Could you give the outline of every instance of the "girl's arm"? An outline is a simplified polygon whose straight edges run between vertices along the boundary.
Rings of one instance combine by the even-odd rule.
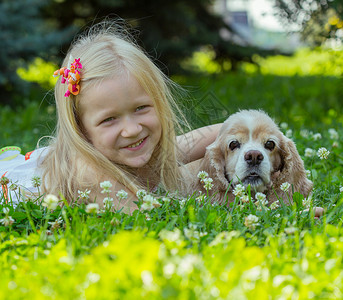
[[[84,175],[82,181],[87,187],[90,192],[87,199],[83,199],[80,196],[79,202],[93,203],[95,202],[99,204],[100,208],[104,208],[104,198],[112,198],[113,200],[112,204],[114,209],[118,210],[122,208],[125,213],[131,213],[138,208],[134,202],[138,200],[135,194],[132,192],[125,186],[114,179],[112,175],[106,174],[105,172],[101,172],[97,169],[93,167],[88,165],[84,171]],[[100,186],[100,182],[101,183],[105,181],[109,181],[111,185],[105,192],[106,188]],[[127,196],[121,198],[117,193],[122,190],[127,193]],[[80,159],[78,159],[77,164],[86,164]],[[80,189],[85,192],[86,187]]]
[[[184,164],[188,163],[196,160],[201,158],[205,155],[206,147],[215,141],[219,131],[222,126],[222,122],[218,124],[216,124],[203,127],[197,129],[189,132],[183,135],[177,137],[177,142],[179,150],[181,154],[181,159]]]
[[[104,177],[102,182],[105,181],[109,181],[112,185],[106,193],[103,188],[99,185],[91,190],[89,197],[90,202],[95,202],[99,204],[100,208],[102,208],[105,206],[104,199],[107,198],[112,198],[112,206],[116,211],[123,208],[123,212],[127,213],[131,213],[138,208],[134,201],[138,201],[137,196],[121,184],[113,180]],[[123,191],[127,193],[126,195],[120,194],[116,194],[120,191]]]

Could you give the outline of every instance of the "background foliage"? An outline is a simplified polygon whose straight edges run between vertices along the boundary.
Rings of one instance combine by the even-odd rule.
[[[221,17],[215,14],[213,8],[215,0],[196,0],[188,1],[180,0],[169,2],[158,0],[149,0],[145,1],[133,0],[128,1],[112,0],[105,1],[101,0],[47,0],[43,1],[35,0],[3,0],[0,4],[0,37],[3,42],[0,52],[0,103],[13,104],[25,103],[26,97],[30,94],[28,83],[19,79],[16,71],[18,67],[25,67],[38,57],[59,65],[75,33],[82,31],[92,24],[108,17],[125,19],[138,41],[159,66],[169,75],[186,71],[182,62],[196,51],[200,50],[205,47],[211,49],[213,59],[223,67],[230,65],[230,70],[236,70],[240,61],[255,62],[252,58],[256,53],[262,56],[270,55],[275,51],[268,51],[254,47],[248,43],[239,42],[239,35],[230,24],[224,23]],[[280,16],[283,20],[301,23],[303,35],[315,45],[320,45],[329,38],[342,41],[342,6],[339,1],[312,1],[304,0],[290,1],[275,0],[275,5],[279,8]],[[230,38],[224,38],[223,29]]]
[[[133,35],[164,72],[171,74],[183,71],[180,67],[180,61],[189,56],[196,50],[205,45],[210,45],[215,52],[215,60],[231,59],[233,67],[241,60],[250,61],[251,56],[256,52],[269,53],[250,46],[242,46],[231,40],[225,40],[219,33],[222,28],[236,36],[231,27],[223,22],[222,18],[214,14],[211,8],[213,0],[189,1],[178,0],[170,2],[155,0],[142,1],[134,0],[127,1],[109,0],[77,0],[73,1],[63,0],[48,0],[44,1],[32,0],[21,0],[17,1],[5,0],[0,3],[0,24],[3,46],[0,50],[0,103],[22,103],[22,97],[27,96],[28,84],[20,80],[16,73],[16,68],[25,66],[37,57],[53,62],[59,65],[70,44],[75,33],[83,31],[92,24],[107,18],[119,19],[118,23],[124,23],[121,18],[125,19]]]
[[[341,46],[343,34],[342,30],[343,28],[343,4],[341,0],[295,0],[291,1],[279,0],[275,0],[275,5],[278,9],[280,18],[286,22],[286,24],[295,24],[300,25],[302,36],[304,40],[312,45],[317,46],[321,45],[329,40],[337,41]]]

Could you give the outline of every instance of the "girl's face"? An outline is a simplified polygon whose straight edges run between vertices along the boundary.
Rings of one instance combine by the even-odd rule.
[[[153,101],[130,73],[124,73],[123,76],[104,80],[94,87],[90,88],[86,95],[81,100],[80,106],[81,110],[81,120],[83,128],[87,137],[95,147],[112,162],[122,164],[134,168],[139,168],[145,166],[149,161],[161,137],[162,128],[154,107]]]

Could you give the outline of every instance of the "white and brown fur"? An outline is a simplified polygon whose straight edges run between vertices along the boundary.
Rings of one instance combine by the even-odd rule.
[[[213,201],[224,203],[228,200],[223,198],[227,194],[229,204],[236,197],[231,193],[237,184],[242,183],[246,186],[250,184],[253,197],[256,192],[262,192],[267,195],[267,200],[271,203],[281,198],[287,203],[288,196],[280,188],[281,183],[288,182],[293,186],[288,190],[292,198],[292,191],[297,191],[307,197],[312,189],[312,182],[307,179],[304,164],[293,141],[286,137],[271,118],[264,111],[252,110],[243,110],[232,115],[224,122],[215,142],[207,147],[204,158],[187,165],[186,175],[187,193],[191,194],[197,191],[204,191],[203,185],[197,177],[198,171],[206,171],[213,180],[214,186],[210,192]]]

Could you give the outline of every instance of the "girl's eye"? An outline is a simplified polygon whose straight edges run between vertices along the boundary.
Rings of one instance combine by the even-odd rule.
[[[101,122],[104,123],[111,121],[115,119],[114,117],[110,117],[106,119]]]
[[[137,106],[136,111],[139,111],[147,107],[147,105],[143,105],[138,107]]]

